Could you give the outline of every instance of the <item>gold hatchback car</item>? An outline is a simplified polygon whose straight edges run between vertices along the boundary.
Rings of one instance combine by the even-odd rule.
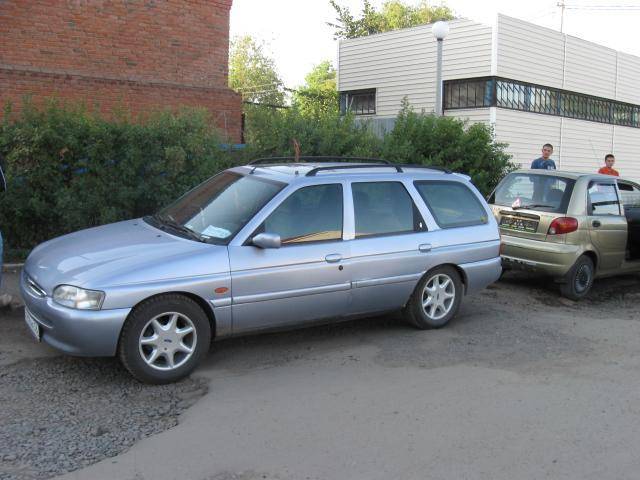
[[[519,170],[509,174],[502,180],[488,199],[500,227],[502,243],[501,249],[503,269],[516,268],[551,276],[560,284],[561,294],[576,301],[588,293],[595,278],[640,272],[640,185],[619,177],[549,170]]]

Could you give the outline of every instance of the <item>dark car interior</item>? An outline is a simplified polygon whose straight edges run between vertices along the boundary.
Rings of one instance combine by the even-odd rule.
[[[618,186],[624,208],[624,214],[627,220],[628,226],[628,241],[627,245],[628,255],[628,259],[633,260],[640,259],[640,188],[636,185],[618,180]]]

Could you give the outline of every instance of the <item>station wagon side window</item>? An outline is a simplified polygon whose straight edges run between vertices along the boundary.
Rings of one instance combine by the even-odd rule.
[[[266,232],[280,235],[282,246],[287,245],[322,241],[341,240],[343,228],[343,192],[341,184],[324,184],[300,188],[283,201],[269,216],[258,230],[258,232]]]
[[[599,182],[590,182],[588,193],[588,210],[590,215],[613,215],[620,216],[620,204],[614,184]]]
[[[620,192],[620,198],[624,207],[633,208],[640,208],[640,188],[632,184],[618,181],[618,188]]]
[[[471,190],[463,183],[448,181],[415,181],[414,185],[430,210],[440,228],[452,228],[479,225],[488,223],[488,214],[483,206]]]
[[[387,181],[389,182],[356,182],[352,183],[355,223],[355,237],[358,238],[426,231],[426,224],[402,182]]]

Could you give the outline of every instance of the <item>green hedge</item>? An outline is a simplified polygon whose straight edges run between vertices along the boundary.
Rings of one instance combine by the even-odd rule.
[[[149,214],[216,172],[228,166],[229,156],[219,148],[220,141],[203,111],[184,111],[178,114],[158,113],[140,125],[125,118],[108,121],[77,108],[60,107],[54,103],[43,109],[36,109],[27,104],[19,117],[14,119],[6,112],[0,130],[0,151],[5,157],[8,192],[0,196],[0,227],[8,249],[5,259],[16,259],[24,256],[29,249],[47,239],[79,229]]]
[[[451,117],[440,117],[415,113],[406,103],[397,118],[394,128],[384,139],[383,158],[399,163],[414,163],[445,167],[453,171],[468,174],[476,186],[483,194],[488,194],[506,174],[516,168],[510,161],[511,156],[504,151],[506,144],[494,142],[491,128],[487,124],[479,123],[469,125],[462,121]]]
[[[295,108],[283,109],[248,108],[247,112],[247,149],[233,154],[219,148],[220,141],[204,111],[187,110],[178,114],[160,113],[141,123],[134,123],[125,118],[108,121],[78,108],[62,107],[54,103],[45,108],[37,109],[27,105],[16,119],[6,111],[0,129],[0,151],[6,158],[9,189],[5,195],[0,195],[0,226],[8,252],[6,259],[19,259],[40,242],[68,232],[152,213],[203,180],[223,169],[261,156],[286,156],[294,154],[292,139],[299,141],[302,155],[327,155],[381,157],[395,162],[437,165],[468,174],[483,193],[488,193],[502,177],[513,168],[502,144],[494,143],[490,128],[483,124],[467,125],[459,120],[415,113],[405,104],[392,131],[381,139],[372,134],[366,124],[358,124],[351,115],[341,116],[337,110],[309,115]]]
[[[375,137],[365,123],[357,124],[351,115],[341,116],[337,110],[309,116],[294,108],[279,110],[254,109],[247,112],[247,140],[250,146],[246,153],[250,156],[293,155],[292,139],[296,138],[300,142],[302,155],[340,155],[378,157],[394,162],[440,166],[469,175],[474,183],[482,193],[488,194],[504,175],[515,168],[504,149],[507,145],[494,142],[492,129],[486,124],[468,124],[453,117],[437,117],[433,115],[414,112],[405,100],[392,130],[381,139]]]

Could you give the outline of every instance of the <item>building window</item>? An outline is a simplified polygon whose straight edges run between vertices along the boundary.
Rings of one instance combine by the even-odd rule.
[[[340,92],[340,108],[342,115],[349,111],[356,115],[368,115],[376,113],[376,89],[370,89],[368,90],[363,90]]]
[[[640,106],[603,98],[497,77],[467,79],[444,81],[444,89],[443,106],[445,110],[471,108],[496,107],[571,118],[596,122],[640,128]]]
[[[453,81],[444,82],[444,109],[473,108],[491,107],[493,84],[494,80],[490,78],[489,79]]]

